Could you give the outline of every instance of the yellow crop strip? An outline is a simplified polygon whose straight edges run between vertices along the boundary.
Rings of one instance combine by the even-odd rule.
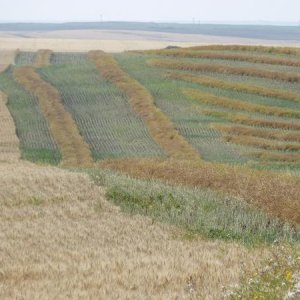
[[[196,63],[180,61],[172,60],[164,60],[155,59],[149,60],[147,62],[148,65],[162,68],[179,70],[199,72],[210,72],[228,74],[238,75],[245,76],[250,76],[269,79],[286,81],[289,82],[300,82],[300,75],[297,73],[284,72],[274,71],[270,71],[261,69],[246,67],[238,67],[230,66],[223,64]]]
[[[112,82],[123,92],[128,96],[132,108],[136,113],[142,117],[152,137],[165,151],[171,158],[198,160],[200,159],[199,153],[178,133],[173,124],[164,113],[160,111],[158,107],[155,106],[153,97],[145,87],[144,87],[120,68],[116,60],[109,54],[99,51],[91,51],[89,54],[90,59],[94,62],[97,68],[104,78]]]
[[[17,81],[38,98],[39,104],[42,112],[46,118],[49,124],[51,132],[56,143],[59,147],[62,155],[63,164],[67,166],[87,166],[91,165],[93,161],[89,147],[80,134],[76,124],[71,115],[65,110],[58,91],[48,83],[43,80],[35,70],[33,67],[21,67],[14,70],[14,76]]]
[[[229,98],[216,96],[210,93],[205,93],[200,90],[196,89],[183,89],[183,94],[195,100],[202,102],[202,103],[214,105],[235,110],[239,110],[243,111],[261,113],[266,115],[270,115],[290,117],[300,117],[300,110],[296,110],[281,108],[282,107],[260,105],[258,104],[254,104],[238,100],[233,100]]]

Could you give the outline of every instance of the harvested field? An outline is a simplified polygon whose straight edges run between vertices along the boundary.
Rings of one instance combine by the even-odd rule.
[[[92,164],[92,158],[89,147],[85,142],[80,134],[76,124],[69,113],[64,108],[58,91],[48,83],[42,80],[33,67],[21,67],[14,70],[14,75],[18,82],[24,86],[28,91],[32,93],[38,98],[41,109],[48,121],[53,137],[60,149],[62,156],[63,164],[67,166],[86,166]]]
[[[0,161],[17,161],[20,157],[19,140],[16,134],[16,130],[14,122],[6,105],[7,103],[7,96],[0,92]]]
[[[103,77],[117,85],[128,97],[133,110],[142,117],[152,137],[166,152],[171,157],[181,159],[190,159],[197,160],[200,158],[198,153],[177,131],[172,123],[165,114],[161,112],[155,104],[152,95],[137,81],[124,72],[119,66],[116,60],[110,55],[100,51],[90,52],[89,56],[96,66]]]
[[[187,62],[172,60],[164,60],[155,59],[147,61],[149,65],[168,69],[170,69],[189,71],[195,72],[199,71],[204,72],[211,72],[216,73],[231,74],[243,76],[249,76],[262,78],[266,78],[274,80],[280,80],[290,82],[300,82],[300,75],[296,73],[287,72],[271,71],[262,69],[241,67],[237,67],[220,64],[197,63]]]

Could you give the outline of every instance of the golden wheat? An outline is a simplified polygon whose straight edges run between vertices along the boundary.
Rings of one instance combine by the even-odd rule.
[[[219,299],[222,295],[222,286],[238,284],[242,276],[241,265],[254,270],[269,253],[263,249],[248,249],[238,244],[204,240],[200,237],[191,241],[184,240],[184,231],[154,222],[149,218],[124,214],[104,199],[104,190],[94,185],[87,175],[71,172],[51,167],[40,167],[24,161],[13,164],[0,164],[0,189],[1,265],[0,280],[1,284],[0,299],[17,299],[21,294],[23,299],[56,299],[58,294],[60,298],[113,299],[168,299],[176,297],[187,298],[192,294],[202,299]]]
[[[152,60],[148,60],[147,63],[148,65],[158,67],[170,69],[189,71],[213,72],[217,73],[230,74],[244,76],[250,76],[271,79],[275,80],[279,80],[291,82],[300,82],[300,75],[296,73],[292,73],[275,71],[270,71],[261,69],[246,67],[236,67],[223,64],[219,64],[197,63],[180,61],[172,60],[164,60],[154,59]]]
[[[30,92],[37,96],[42,111],[44,115],[48,120],[51,132],[55,141],[59,147],[62,155],[63,164],[67,166],[86,166],[91,165],[92,161],[91,153],[89,147],[80,134],[76,124],[71,115],[65,110],[58,92],[55,88],[41,78],[33,67],[22,67],[14,69],[14,76],[18,82],[26,88]]]
[[[180,135],[166,115],[157,108],[154,103],[154,99],[147,89],[134,79],[132,78],[120,68],[118,64],[111,55],[100,51],[93,51],[89,53],[90,59],[95,63],[97,68],[104,78],[114,83],[123,92],[128,96],[132,109],[142,117],[152,137],[166,152],[171,157],[181,159],[189,159],[196,160],[200,158],[199,153]]]

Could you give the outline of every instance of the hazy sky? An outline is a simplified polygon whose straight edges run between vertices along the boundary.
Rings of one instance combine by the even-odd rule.
[[[99,21],[102,17],[104,21],[113,20],[121,20],[169,21],[190,21],[194,20],[203,22],[208,21],[245,21],[243,22],[255,21],[300,22],[300,0],[146,0],[108,0],[104,1],[100,0],[0,0],[0,22],[13,21]]]

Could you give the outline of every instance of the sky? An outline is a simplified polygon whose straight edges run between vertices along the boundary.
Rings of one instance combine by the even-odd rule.
[[[203,23],[208,22],[247,23],[260,22],[262,21],[274,23],[299,23],[300,19],[300,0],[105,0],[107,1],[99,0],[0,0],[0,22],[15,22],[19,21],[26,22],[53,22],[76,21],[139,21],[192,22]]]

